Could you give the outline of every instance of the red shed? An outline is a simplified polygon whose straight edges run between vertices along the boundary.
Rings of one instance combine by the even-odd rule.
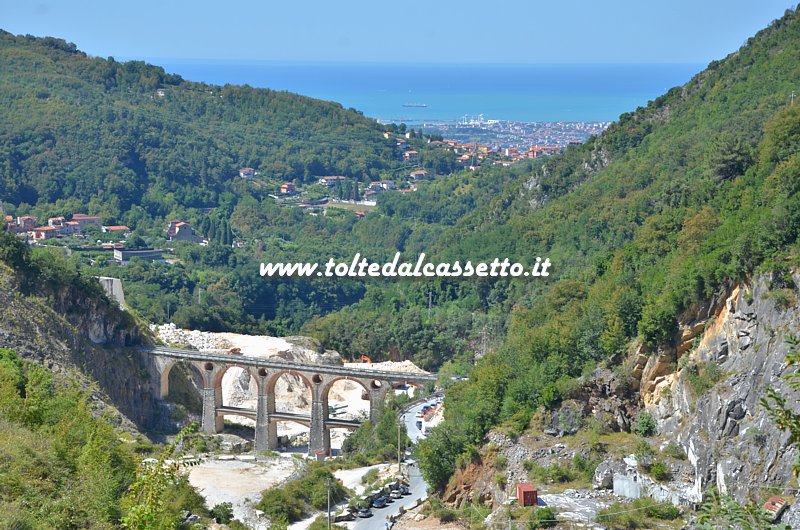
[[[538,490],[528,483],[517,483],[517,495],[518,503],[522,506],[533,506],[538,505]]]

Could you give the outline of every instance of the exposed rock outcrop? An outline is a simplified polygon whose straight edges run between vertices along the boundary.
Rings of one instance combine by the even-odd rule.
[[[769,287],[770,277],[762,274],[750,284],[733,288],[727,297],[710,304],[683,327],[677,362],[670,370],[645,370],[642,376],[642,400],[659,423],[659,432],[670,436],[684,448],[693,467],[691,498],[699,500],[704,490],[714,486],[742,501],[769,484],[784,487],[799,449],[789,445],[789,434],[777,429],[760,402],[769,386],[779,390],[800,409],[800,395],[789,388],[783,376],[793,369],[786,365],[786,356],[790,349],[786,336],[800,332],[800,312],[797,305],[786,308],[777,305]],[[795,283],[800,285],[800,277],[795,274]]]
[[[573,393],[576,402],[582,404],[584,415],[593,417],[609,430],[629,432],[637,412],[639,403],[634,388],[633,381],[619,374],[607,369],[598,368],[587,378],[581,382]]]
[[[0,347],[14,348],[22,358],[42,363],[57,379],[76,382],[92,391],[98,412],[112,413],[116,407],[125,417],[117,416],[120,422],[132,421],[139,427],[153,427],[163,419],[166,412],[161,404],[153,399],[145,361],[137,349],[125,346],[135,346],[150,340],[137,325],[132,316],[119,309],[117,304],[98,294],[88,293],[73,287],[54,290],[44,286],[32,291],[22,289],[16,273],[0,263],[0,307],[4,308],[0,316]]]

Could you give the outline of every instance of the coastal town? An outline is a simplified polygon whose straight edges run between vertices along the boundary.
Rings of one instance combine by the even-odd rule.
[[[426,134],[437,134],[464,143],[481,143],[491,146],[497,153],[507,149],[515,149],[519,152],[525,152],[531,148],[547,146],[564,147],[571,144],[582,143],[591,137],[600,134],[609,126],[611,122],[527,122],[485,119],[482,114],[475,117],[466,116],[454,123],[448,122],[421,124],[419,130]]]
[[[462,144],[484,144],[500,155],[504,149],[515,149],[519,151],[527,151],[530,147],[547,146],[564,147],[571,144],[582,143],[590,138],[603,132],[612,122],[606,121],[588,122],[550,121],[532,122],[491,119],[481,115],[465,115],[457,120],[425,120],[404,122],[407,126],[427,135],[437,135],[450,140],[455,140]]]

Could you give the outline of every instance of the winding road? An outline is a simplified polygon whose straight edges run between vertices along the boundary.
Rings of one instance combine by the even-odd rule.
[[[395,500],[382,509],[372,508],[373,516],[367,519],[360,519],[348,524],[348,527],[357,530],[381,530],[387,528],[389,524],[387,517],[398,513],[401,507],[408,509],[416,504],[418,499],[423,499],[427,497],[427,486],[416,464],[410,465],[403,464],[403,470],[409,478],[409,486],[411,494],[400,499]],[[414,406],[407,410],[401,417],[405,424],[410,439],[415,443],[426,436],[417,428],[415,415],[420,412],[423,406],[434,401],[437,397],[432,397],[424,402]]]

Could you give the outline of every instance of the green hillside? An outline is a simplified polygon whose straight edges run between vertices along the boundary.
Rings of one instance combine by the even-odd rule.
[[[677,314],[692,303],[713,296],[724,283],[742,277],[774,256],[781,256],[796,241],[797,215],[790,182],[797,130],[792,128],[798,107],[790,107],[790,93],[797,90],[800,25],[793,10],[725,59],[712,63],[683,87],[676,87],[643,108],[624,115],[603,134],[533,167],[491,168],[450,176],[410,196],[389,198],[380,204],[380,212],[399,223],[412,218],[402,247],[410,257],[423,251],[435,261],[511,259],[529,264],[546,255],[554,264],[549,279],[460,281],[442,280],[410,285],[399,315],[423,313],[431,290],[435,306],[434,317],[446,315],[450,323],[458,323],[474,347],[487,329],[494,348],[503,352],[503,358],[524,353],[515,375],[531,368],[531,381],[516,380],[509,394],[500,394],[510,410],[537,405],[541,389],[563,377],[579,375],[583,367],[615,353],[639,332],[650,345],[670,341]],[[368,300],[310,323],[305,328],[344,352],[383,340],[371,322],[397,320],[397,312]]]
[[[65,199],[76,199],[67,204],[85,204],[94,213],[120,217],[135,204],[154,216],[166,216],[176,204],[185,207],[212,207],[225,200],[226,193],[236,192],[235,181],[240,167],[253,167],[271,178],[304,182],[323,175],[345,175],[357,178],[377,178],[380,170],[399,163],[399,155],[381,134],[383,126],[339,105],[283,92],[235,86],[215,86],[185,81],[161,68],[136,61],[126,62],[90,57],[60,39],[19,36],[0,31],[0,161],[0,199],[13,204],[53,203]]]
[[[126,224],[150,246],[164,247],[166,222],[177,217],[189,221],[213,244],[207,248],[177,246],[182,263],[174,267],[143,263],[128,270],[88,266],[96,256],[76,252],[71,259],[88,274],[122,276],[130,303],[146,320],[162,322],[173,316],[181,325],[212,330],[222,329],[279,334],[295,333],[313,316],[327,313],[359,300],[365,286],[351,282],[262,282],[257,273],[262,253],[272,257],[318,260],[321,249],[330,249],[330,255],[348,257],[359,251],[379,249],[387,255],[404,236],[405,228],[376,218],[354,235],[355,215],[334,211],[323,218],[311,217],[294,208],[281,208],[269,197],[284,179],[305,187],[323,175],[345,175],[353,181],[367,182],[409,170],[393,138],[384,138],[384,129],[403,133],[404,127],[385,127],[339,105],[284,92],[236,86],[215,86],[186,81],[154,65],[91,57],[61,39],[14,35],[0,30],[0,203],[12,215],[36,215],[42,223],[47,217],[85,212],[100,216],[105,224]],[[452,169],[455,156],[428,148],[420,138],[409,141],[421,153],[418,165],[446,173]],[[231,250],[232,229],[251,244],[246,249]],[[257,167],[256,179],[240,179],[239,167]],[[207,292],[202,304],[193,304],[200,290]]]
[[[158,413],[149,398],[147,372],[135,351],[122,347],[125,332],[139,340],[148,340],[137,323],[106,298],[95,279],[82,276],[58,254],[45,249],[31,249],[9,232],[0,233],[0,347],[0,528],[33,529],[45,528],[82,529],[115,528],[139,501],[130,491],[137,478],[137,467],[143,457],[158,456],[153,445],[133,425],[153,424]],[[163,528],[175,528],[184,509],[206,516],[210,515],[202,500],[183,477],[163,494]],[[97,345],[90,340],[92,327],[106,329],[106,343]]]
[[[785,272],[798,263],[798,231],[800,227],[800,103],[792,105],[790,96],[800,77],[800,15],[792,10],[724,60],[713,63],[684,86],[673,89],[644,108],[625,115],[601,136],[543,164],[488,205],[462,218],[436,246],[441,257],[509,255],[530,262],[533,256],[549,256],[553,264],[553,282],[511,282],[506,293],[506,307],[513,305],[502,345],[475,369],[471,382],[453,387],[447,396],[446,423],[425,443],[425,468],[434,485],[443,486],[459,458],[478,447],[487,429],[507,420],[524,426],[538,407],[554,407],[571,391],[573,378],[604,360],[617,364],[630,341],[638,338],[653,350],[676,345],[677,317],[695,303],[713,298],[725,286],[761,268],[777,272],[775,286],[789,305],[796,302],[797,288]],[[443,207],[418,194],[418,210]]]

